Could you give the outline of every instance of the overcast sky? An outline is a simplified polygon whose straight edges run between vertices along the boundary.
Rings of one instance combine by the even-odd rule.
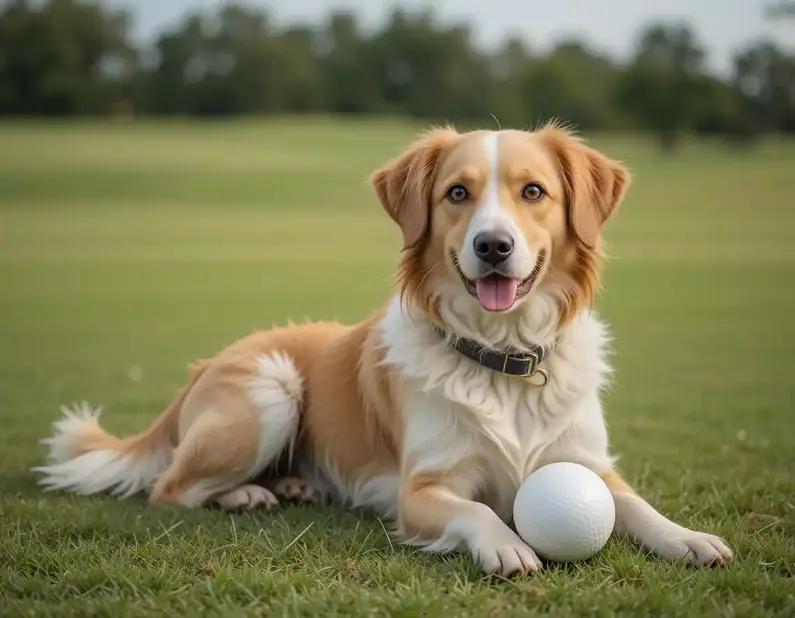
[[[398,2],[382,0],[247,0],[246,4],[266,7],[277,23],[284,24],[299,22],[318,23],[332,8],[345,8],[356,12],[367,26],[377,26],[394,5],[409,7],[433,6],[438,17],[445,21],[465,21],[471,24],[478,40],[485,45],[493,45],[508,34],[518,35],[532,48],[543,50],[563,36],[574,35],[585,39],[601,50],[619,57],[625,56],[640,26],[655,19],[688,19],[709,52],[709,62],[717,70],[726,70],[735,51],[749,41],[770,38],[784,45],[795,46],[795,22],[775,24],[765,19],[763,12],[769,0],[438,0],[405,0]],[[187,9],[211,8],[222,4],[222,0],[106,0],[112,5],[132,8],[136,21],[136,35],[147,39],[157,30],[178,20]]]

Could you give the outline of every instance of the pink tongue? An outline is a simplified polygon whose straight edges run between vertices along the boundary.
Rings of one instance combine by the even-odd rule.
[[[518,283],[516,279],[504,277],[499,275],[491,275],[476,281],[476,291],[478,300],[485,309],[489,311],[504,311],[510,308],[513,304],[515,300],[517,291]]]

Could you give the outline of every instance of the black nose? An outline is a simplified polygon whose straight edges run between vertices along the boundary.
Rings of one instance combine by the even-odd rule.
[[[514,241],[511,235],[505,232],[495,231],[493,232],[482,232],[476,235],[474,242],[474,250],[476,255],[482,260],[492,265],[496,265],[505,260],[511,255],[514,247]]]

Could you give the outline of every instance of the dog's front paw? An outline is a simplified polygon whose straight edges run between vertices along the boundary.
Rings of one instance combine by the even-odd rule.
[[[729,563],[733,557],[732,551],[723,539],[714,535],[691,530],[675,523],[658,512],[644,500],[634,493],[621,491],[613,493],[616,509],[615,532],[621,536],[626,536],[662,557],[675,560],[683,559],[692,564],[699,566],[708,566]]]
[[[665,532],[659,540],[659,545],[655,549],[661,556],[672,559],[685,559],[690,563],[697,566],[710,566],[726,564],[733,559],[733,552],[722,538],[711,534],[691,530],[677,526],[676,528]]]
[[[541,562],[533,549],[526,544],[506,526],[504,530],[496,531],[490,531],[476,540],[471,549],[475,562],[479,563],[484,572],[488,574],[496,573],[505,576],[521,573],[538,572],[542,566]]]

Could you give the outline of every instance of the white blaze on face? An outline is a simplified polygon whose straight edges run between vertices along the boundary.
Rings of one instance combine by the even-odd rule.
[[[480,203],[469,225],[459,259],[459,264],[463,273],[469,278],[476,281],[478,300],[487,310],[505,310],[511,306],[515,297],[518,283],[530,275],[534,264],[533,253],[530,249],[512,213],[501,204],[500,189],[501,185],[500,172],[500,148],[499,132],[488,132],[483,139],[483,146],[488,166],[488,179]],[[511,277],[481,277],[483,264],[474,249],[476,236],[485,232],[501,232],[509,234],[513,240],[513,251],[501,266],[504,273]]]

